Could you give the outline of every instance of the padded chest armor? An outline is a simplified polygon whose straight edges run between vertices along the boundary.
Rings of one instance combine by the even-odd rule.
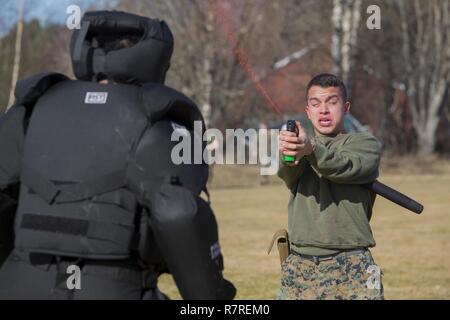
[[[20,250],[94,259],[122,259],[128,257],[134,244],[138,206],[137,196],[127,188],[125,174],[128,163],[145,130],[155,122],[169,114],[176,119],[178,113],[173,111],[176,104],[178,110],[182,110],[179,116],[181,121],[202,120],[200,113],[184,96],[171,89],[158,84],[150,84],[142,88],[130,85],[108,85],[79,81],[64,81],[54,85],[36,101],[28,128],[24,147],[19,204],[15,223],[16,247]]]

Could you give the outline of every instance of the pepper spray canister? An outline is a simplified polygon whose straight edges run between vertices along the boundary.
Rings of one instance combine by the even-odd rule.
[[[288,120],[286,124],[286,129],[287,131],[296,133],[297,136],[298,134],[298,129],[295,120]],[[283,161],[287,163],[293,163],[295,160],[295,156],[287,155],[283,155]]]

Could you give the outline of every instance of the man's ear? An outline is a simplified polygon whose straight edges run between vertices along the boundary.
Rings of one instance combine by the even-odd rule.
[[[348,100],[344,105],[344,112],[347,113],[349,112],[351,107],[351,104]]]
[[[307,104],[305,107],[305,111],[309,119],[310,119],[309,110],[309,108]]]

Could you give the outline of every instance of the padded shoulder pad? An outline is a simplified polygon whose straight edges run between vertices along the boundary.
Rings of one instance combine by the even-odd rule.
[[[146,115],[151,123],[167,118],[182,124],[190,129],[194,129],[194,121],[202,121],[204,129],[204,122],[202,114],[194,102],[183,94],[171,88],[161,84],[153,83],[148,83],[143,85],[142,90],[142,99],[144,104]]]
[[[16,103],[15,104],[27,106],[33,105],[50,87],[57,83],[62,81],[69,80],[69,78],[62,74],[58,73],[40,73],[18,81],[16,85],[15,95],[16,99]]]

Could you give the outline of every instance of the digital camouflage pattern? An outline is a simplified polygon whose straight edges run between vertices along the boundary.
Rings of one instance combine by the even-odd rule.
[[[304,258],[296,254],[290,254],[287,259],[282,265],[281,284],[281,289],[278,298],[282,300],[344,299],[347,300],[380,300],[384,299],[382,280],[382,273],[379,267],[376,265],[369,250],[358,254],[348,255],[341,253],[333,257],[329,260],[322,261],[317,264],[313,261]]]

